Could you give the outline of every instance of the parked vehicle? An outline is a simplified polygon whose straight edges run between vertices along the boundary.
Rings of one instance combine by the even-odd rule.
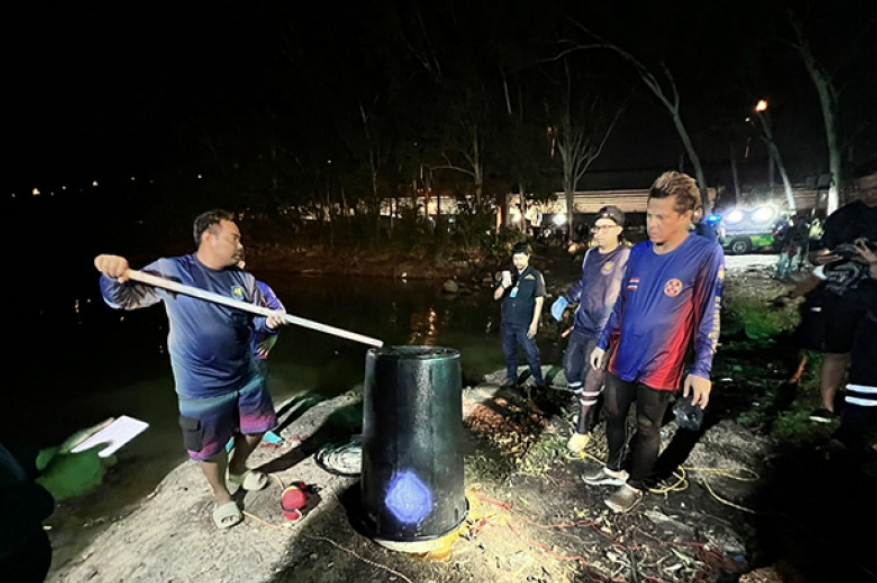
[[[722,215],[717,229],[719,241],[728,252],[735,255],[748,253],[754,251],[765,251],[778,252],[783,233],[790,227],[790,218],[787,213],[771,205],[764,205],[752,208],[735,208]]]

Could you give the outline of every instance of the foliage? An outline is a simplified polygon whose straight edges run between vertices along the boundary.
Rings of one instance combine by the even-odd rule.
[[[722,318],[723,335],[732,337],[737,334],[742,333],[751,340],[762,343],[771,342],[780,335],[794,331],[800,322],[800,314],[792,307],[785,307],[781,309],[772,309],[766,299],[751,297],[726,297]]]

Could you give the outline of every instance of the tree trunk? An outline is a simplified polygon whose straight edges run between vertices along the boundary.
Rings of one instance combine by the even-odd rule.
[[[739,203],[741,194],[740,189],[738,172],[736,160],[734,153],[733,143],[729,143],[730,162],[735,193],[735,205]]]
[[[701,162],[695,150],[678,111],[671,111],[674,124],[678,132],[691,162],[694,168],[695,176],[700,190],[703,209],[703,216],[708,216],[712,213],[711,203],[709,199],[707,184]]]

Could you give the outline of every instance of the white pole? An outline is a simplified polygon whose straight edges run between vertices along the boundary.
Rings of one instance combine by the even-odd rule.
[[[282,317],[285,322],[379,348],[383,346],[383,342],[376,339],[288,314],[272,310],[268,308],[233,299],[214,293],[135,270],[128,269],[125,276],[131,280],[211,302],[223,305],[265,317],[277,315]]]

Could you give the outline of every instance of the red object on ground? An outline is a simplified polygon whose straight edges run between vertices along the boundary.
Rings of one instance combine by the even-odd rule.
[[[302,509],[307,505],[307,498],[305,492],[297,486],[293,485],[286,488],[283,492],[281,498],[281,505],[283,513],[286,519],[290,521],[297,521],[303,516]]]

